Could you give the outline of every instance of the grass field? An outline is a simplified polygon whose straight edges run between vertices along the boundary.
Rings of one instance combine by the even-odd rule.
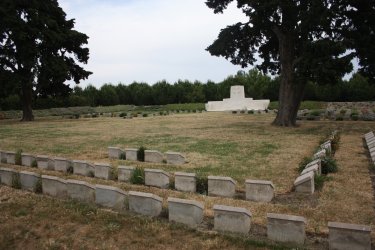
[[[212,217],[212,205],[219,204],[237,206],[248,208],[253,214],[252,224],[264,229],[266,222],[266,213],[270,212],[300,215],[307,218],[307,232],[319,235],[328,233],[327,222],[332,221],[374,225],[373,195],[369,170],[369,163],[362,144],[361,135],[370,130],[375,130],[375,123],[346,121],[337,122],[327,121],[301,121],[298,128],[278,128],[270,125],[274,115],[253,115],[222,113],[194,113],[131,119],[109,118],[66,120],[41,118],[32,123],[20,123],[14,120],[0,121],[0,143],[3,150],[22,150],[29,153],[64,157],[95,162],[111,162],[114,166],[128,165],[163,169],[170,172],[178,171],[195,172],[201,175],[214,175],[229,176],[238,181],[239,191],[243,190],[245,179],[257,179],[270,180],[276,185],[276,198],[272,203],[266,204],[241,200],[182,193],[171,190],[162,190],[155,188],[93,179],[86,177],[66,176],[66,178],[81,179],[94,183],[109,184],[127,190],[152,192],[164,198],[173,197],[193,199],[203,202],[206,208],[205,213],[208,217]],[[326,182],[322,190],[312,196],[297,195],[291,191],[295,179],[298,175],[298,165],[304,157],[312,155],[322,139],[335,129],[341,130],[341,143],[335,157],[339,166],[339,173],[331,174],[332,180]],[[170,150],[185,153],[189,163],[182,166],[175,166],[114,160],[110,161],[107,156],[107,146],[136,147],[143,146],[163,152]],[[213,248],[221,244],[231,244],[227,239],[215,237]],[[1,232],[12,227],[8,219],[0,226]],[[190,232],[186,239],[193,238],[200,242],[200,236]],[[55,172],[36,170],[42,173],[64,176]],[[204,248],[211,248],[207,241],[202,241]],[[155,226],[159,227],[158,222],[149,222]],[[24,169],[24,167],[12,166],[14,168]],[[166,244],[163,237],[160,244]],[[64,227],[65,223],[61,217],[61,222]],[[137,236],[143,236],[141,230]]]

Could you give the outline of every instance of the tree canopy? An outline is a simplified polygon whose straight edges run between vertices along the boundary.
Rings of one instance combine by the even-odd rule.
[[[72,90],[64,83],[68,80],[72,80],[78,84],[81,79],[85,79],[92,73],[84,70],[80,63],[87,63],[89,56],[89,49],[83,46],[88,43],[88,36],[75,30],[74,29],[74,19],[67,20],[65,12],[59,6],[57,0],[1,0],[0,5],[0,79],[3,86],[10,92],[17,93],[22,101],[23,115],[22,121],[28,121],[33,120],[33,116],[31,107],[33,96],[58,96],[67,94]]]
[[[221,56],[229,60],[234,64],[243,66],[254,65],[265,73],[280,75],[279,104],[279,111],[273,124],[281,126],[295,126],[297,113],[306,86],[309,81],[329,83],[336,83],[347,73],[351,72],[353,68],[351,61],[355,56],[359,58],[361,71],[371,78],[375,75],[375,52],[374,41],[375,0],[309,0],[303,1],[291,0],[271,1],[253,0],[237,0],[237,5],[248,18],[248,22],[234,24],[222,29],[217,39],[207,49],[213,56]],[[222,13],[233,0],[206,0],[207,7],[214,9],[214,13]],[[262,58],[261,62],[257,61],[257,57]]]

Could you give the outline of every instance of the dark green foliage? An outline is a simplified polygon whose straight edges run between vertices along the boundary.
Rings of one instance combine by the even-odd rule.
[[[320,110],[312,110],[309,114],[312,116],[320,116],[321,112]]]
[[[144,185],[145,181],[145,176],[144,169],[139,167],[136,167],[133,172],[132,177],[131,175],[130,182],[133,184]]]
[[[338,116],[338,118],[337,116],[335,120],[338,121],[343,121],[345,119],[341,116]]]
[[[127,113],[125,112],[121,112],[123,113],[120,113],[119,117],[126,117],[127,115]]]
[[[175,182],[174,178],[170,178],[169,185],[169,189],[175,190],[173,189],[175,189]]]
[[[249,109],[248,114],[254,114],[254,110],[250,110]]]
[[[15,165],[22,165],[22,149],[18,149],[16,152],[15,157]]]
[[[41,178],[39,178],[35,185],[34,190],[34,192],[39,194],[43,193],[42,182]]]
[[[330,157],[324,157],[322,160],[322,174],[335,173],[338,171],[337,163],[336,160]]]
[[[74,170],[73,166],[74,165],[70,164],[67,169],[67,173],[69,174],[73,174]]]
[[[110,171],[110,179],[114,180],[118,180],[118,169],[114,167],[112,167]]]
[[[140,161],[144,162],[145,158],[145,152],[146,148],[143,146],[142,146],[138,149],[137,154],[137,160]]]
[[[89,56],[89,50],[83,46],[88,42],[88,37],[84,34],[74,30],[74,20],[67,20],[66,15],[56,0],[33,1],[11,0],[2,0],[0,3],[0,65],[0,80],[4,85],[6,91],[10,91],[10,94],[19,94],[23,109],[23,116],[22,120],[29,121],[34,119],[32,112],[32,105],[34,97],[61,96],[65,96],[71,92],[70,86],[65,84],[66,80],[74,80],[77,84],[82,79],[86,79],[91,73],[83,69],[80,65],[82,63],[87,63]]]
[[[37,161],[34,159],[31,164],[32,169],[33,168],[37,168]]]
[[[197,176],[196,181],[196,192],[198,193],[207,195],[208,193],[208,180],[207,176]]]
[[[126,160],[126,154],[123,152],[122,152],[119,157],[120,160]]]
[[[232,114],[237,114],[237,111],[232,111]]]
[[[95,177],[95,175],[94,171],[89,171],[87,176],[89,177],[93,177],[91,178]]]
[[[315,190],[319,191],[322,190],[323,186],[325,181],[330,181],[332,178],[328,176],[324,175],[316,175],[315,174],[314,179]]]
[[[311,157],[304,157],[302,161],[300,163],[298,168],[298,172],[301,173],[305,168],[307,164],[313,161]]]
[[[12,182],[11,186],[16,189],[21,189],[21,184],[20,177],[19,173],[15,173],[13,174],[12,175]]]
[[[145,113],[141,116],[144,117],[148,117],[148,115],[149,114]]]

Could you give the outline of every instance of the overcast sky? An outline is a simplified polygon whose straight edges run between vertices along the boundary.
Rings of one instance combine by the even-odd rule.
[[[245,16],[233,5],[223,14],[214,14],[212,10],[207,7],[204,0],[59,0],[60,5],[70,18],[76,18],[76,30],[87,34],[89,38],[90,59],[85,68],[93,72],[89,79],[81,82],[80,86],[85,87],[90,83],[98,87],[109,82],[116,84],[120,82],[127,84],[137,81],[143,81],[151,84],[164,79],[171,83],[179,79],[198,80],[204,82],[211,80],[217,82],[222,80],[231,74],[235,74],[241,67],[233,65],[223,58],[213,57],[205,50],[216,38],[222,28],[240,21],[245,21]]]

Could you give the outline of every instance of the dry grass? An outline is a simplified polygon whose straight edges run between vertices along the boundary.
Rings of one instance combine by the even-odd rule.
[[[273,203],[266,204],[234,199],[204,196],[154,188],[73,176],[68,178],[83,179],[90,182],[110,184],[124,189],[151,192],[165,198],[169,196],[192,199],[204,202],[207,216],[212,216],[211,208],[215,204],[238,206],[247,208],[252,212],[254,225],[266,225],[266,213],[272,212],[299,215],[307,218],[307,231],[311,233],[327,233],[327,221],[334,221],[374,225],[373,193],[368,169],[369,165],[361,140],[361,135],[370,130],[375,130],[375,123],[367,122],[357,122],[305,121],[297,128],[281,128],[270,126],[273,115],[236,115],[221,113],[205,113],[201,114],[177,115],[165,117],[155,117],[126,120],[115,118],[85,119],[75,121],[42,119],[29,124],[12,121],[0,121],[0,142],[4,150],[13,150],[21,148],[26,152],[62,156],[74,159],[108,162],[106,146],[135,147],[142,145],[148,148],[163,151],[171,150],[185,153],[190,163],[178,167],[170,165],[112,161],[113,165],[123,164],[164,169],[168,171],[191,171],[206,174],[230,176],[239,181],[239,186],[243,187],[244,180],[249,178],[271,180],[275,183],[277,196]],[[325,183],[322,191],[311,196],[298,195],[289,192],[297,175],[298,163],[306,156],[311,156],[321,139],[335,128],[342,132],[340,148],[336,154],[340,172],[332,175],[332,180]],[[37,171],[54,175],[62,175],[57,172]]]

